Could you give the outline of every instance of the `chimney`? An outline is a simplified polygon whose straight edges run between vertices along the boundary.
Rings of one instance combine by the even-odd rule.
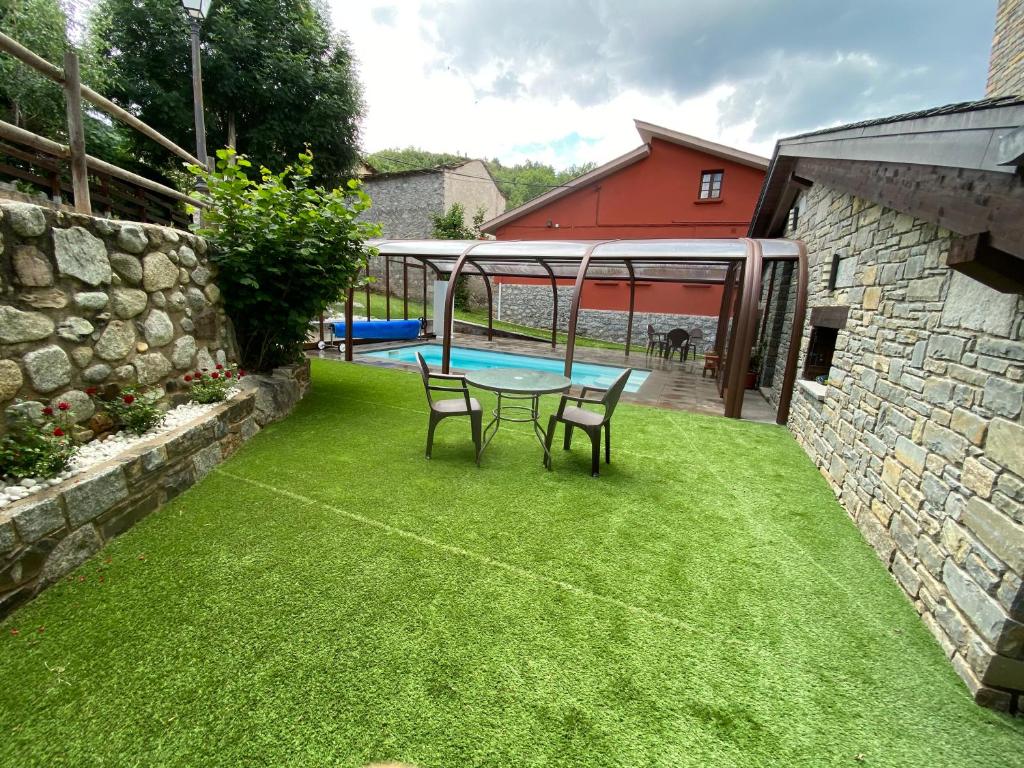
[[[995,26],[986,91],[986,96],[990,98],[1015,95],[1024,95],[1024,0],[999,0]]]

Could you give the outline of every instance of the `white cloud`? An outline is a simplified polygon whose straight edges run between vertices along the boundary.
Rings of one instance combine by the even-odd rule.
[[[458,152],[477,157],[496,157],[508,164],[529,159],[549,163],[559,168],[584,162],[603,163],[641,144],[632,122],[636,118],[762,154],[771,154],[772,141],[753,142],[754,123],[744,120],[724,127],[719,124],[723,108],[735,89],[721,85],[693,98],[681,99],[666,93],[652,95],[630,87],[619,91],[611,98],[585,107],[564,96],[542,96],[493,88],[505,72],[490,62],[468,76],[444,64],[436,43],[438,31],[423,17],[421,3],[415,0],[356,3],[330,0],[334,24],[349,35],[359,62],[367,107],[363,131],[364,150],[370,151],[411,145],[434,151]],[[527,84],[540,75],[534,71],[519,78]]]

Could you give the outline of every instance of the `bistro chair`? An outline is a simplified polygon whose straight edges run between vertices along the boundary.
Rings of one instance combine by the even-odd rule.
[[[647,329],[647,347],[646,354],[650,355],[657,352],[658,356],[663,356],[665,345],[664,334],[656,332],[652,324],[648,324]]]
[[[699,348],[702,350],[704,342],[704,336],[702,328],[693,328],[689,330],[690,348],[692,352],[693,359],[696,360]]]
[[[470,397],[467,382],[463,376],[431,372],[422,355],[417,351],[416,356],[420,370],[430,411],[426,449],[426,458],[430,460],[435,429],[440,421],[451,416],[469,416],[471,423],[472,437],[475,447],[476,464],[480,465],[482,413],[482,407],[477,399]],[[459,392],[461,397],[451,397],[435,400],[432,392]],[[431,380],[458,382],[459,386],[444,386],[431,383]]]
[[[702,378],[705,378],[708,371],[711,371],[712,377],[713,379],[717,379],[720,366],[720,356],[714,352],[709,352],[705,354],[704,361],[704,366],[702,372]]]
[[[685,363],[689,349],[689,333],[685,330],[680,328],[676,328],[669,331],[666,336],[666,344],[665,359],[670,359],[673,353],[678,350],[680,354],[680,361]]]
[[[627,369],[606,389],[583,387],[579,396],[562,395],[558,409],[549,419],[545,442],[546,452],[543,462],[548,470],[552,469],[550,449],[558,422],[564,423],[564,435],[563,450],[570,450],[573,429],[577,427],[586,432],[592,443],[592,461],[591,472],[593,477],[599,477],[602,428],[604,433],[605,462],[610,464],[610,422],[617,403],[633,369]],[[603,407],[603,414],[583,408],[584,403]],[[587,392],[600,393],[600,397],[587,397]]]

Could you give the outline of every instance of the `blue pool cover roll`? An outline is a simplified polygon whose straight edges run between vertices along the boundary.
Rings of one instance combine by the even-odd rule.
[[[354,339],[379,339],[384,340],[415,339],[419,336],[420,326],[419,320],[373,320],[369,321],[354,321],[352,330]],[[335,322],[334,327],[334,337],[343,338],[345,334],[345,322]]]

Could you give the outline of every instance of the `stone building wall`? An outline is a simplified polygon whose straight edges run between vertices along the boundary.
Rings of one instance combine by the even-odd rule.
[[[993,39],[986,91],[988,97],[1024,95],[1024,0],[1000,0],[996,15],[995,33]]]
[[[500,313],[497,308],[498,300],[495,295],[496,319],[542,329],[550,329],[552,314],[552,293],[549,285],[505,283],[501,285]],[[666,332],[675,328],[701,328],[704,335],[704,349],[713,346],[717,330],[718,318],[710,316],[640,312],[634,312],[633,344],[646,344],[648,324],[652,324],[657,332]],[[628,318],[628,311],[581,309],[578,318],[577,332],[580,336],[625,344]],[[572,286],[558,286],[558,328],[566,332],[574,290]]]
[[[1005,708],[1024,687],[1024,499],[1024,298],[1000,293],[945,267],[951,233],[902,214],[815,184],[802,201],[803,214],[791,235],[807,242],[810,270],[808,319],[814,307],[849,306],[848,322],[838,335],[829,381],[821,398],[799,386],[794,394],[789,428],[835,490],[837,496],[909,598],[979,703]],[[782,316],[792,311],[792,297],[776,298],[768,313]],[[784,321],[778,342],[779,369],[789,346],[789,323]],[[841,255],[836,290],[827,290],[832,256]],[[810,328],[805,326],[798,377],[803,370]],[[782,376],[777,376],[772,388],[776,400]]]
[[[424,239],[433,237],[433,216],[444,212],[445,203],[444,190],[444,175],[439,171],[434,171],[376,178],[370,177],[363,179],[363,189],[373,200],[372,206],[360,215],[360,220],[381,224],[383,237],[397,239]]]
[[[444,209],[448,209],[455,203],[462,204],[464,211],[464,225],[472,228],[474,215],[482,208],[484,212],[484,221],[489,221],[505,211],[506,201],[494,181],[483,162],[479,160],[472,160],[459,167],[444,173]]]
[[[234,342],[214,279],[214,269],[205,259],[206,243],[201,238],[164,227],[93,218],[23,203],[0,203],[0,411],[21,400],[17,407],[31,413],[59,400],[70,402],[72,418],[80,425],[79,437],[89,437],[83,426],[93,413],[92,401],[83,390],[110,384],[163,388],[166,399],[172,398],[184,371],[234,360]]]

